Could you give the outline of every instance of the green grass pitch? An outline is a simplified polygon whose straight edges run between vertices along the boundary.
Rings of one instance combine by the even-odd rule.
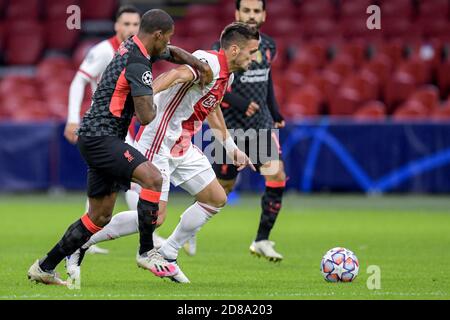
[[[194,258],[180,252],[179,264],[192,283],[185,286],[157,278],[150,273],[137,268],[135,261],[138,237],[135,235],[101,244],[110,250],[110,255],[88,255],[83,264],[81,290],[33,284],[26,279],[26,272],[35,259],[42,257],[59,239],[69,224],[80,216],[84,209],[84,197],[81,193],[61,196],[38,195],[24,196],[0,195],[0,299],[226,299],[450,299],[450,201],[449,197],[399,196],[374,197],[333,195],[305,196],[290,194],[285,198],[283,208],[271,236],[276,242],[276,248],[286,257],[282,263],[275,264],[249,254],[248,248],[255,235],[260,213],[258,196],[243,196],[239,204],[226,207],[201,230],[198,236],[198,253]],[[355,252],[360,262],[360,273],[353,283],[328,283],[323,280],[319,267],[321,258],[326,251],[334,246],[344,246]],[[163,236],[168,236],[176,224],[181,213],[192,201],[191,197],[174,194],[170,200],[167,221],[158,231]],[[381,271],[381,290],[368,290],[368,265],[378,265]],[[116,207],[115,213],[127,209],[121,197]],[[57,270],[64,274],[63,264]]]

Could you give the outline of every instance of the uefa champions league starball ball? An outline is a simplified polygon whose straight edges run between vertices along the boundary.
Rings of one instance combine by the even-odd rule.
[[[321,263],[321,271],[323,276],[326,281],[331,282],[351,282],[355,279],[358,274],[359,268],[359,262],[355,254],[351,251],[345,248],[339,247],[331,249],[323,256]]]

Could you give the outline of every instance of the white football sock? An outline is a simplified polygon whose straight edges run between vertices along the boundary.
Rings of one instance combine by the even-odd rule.
[[[88,248],[92,245],[104,241],[116,239],[122,236],[124,236],[138,232],[138,218],[137,211],[125,211],[117,214],[113,216],[110,222],[101,230],[93,235],[82,247],[84,249]]]
[[[176,259],[178,255],[178,251],[183,245],[187,241],[197,233],[203,225],[207,223],[212,216],[220,211],[220,208],[216,208],[206,204],[195,202],[194,204],[184,211],[176,228],[159,250],[159,251],[166,259]]]
[[[134,183],[131,183],[131,187],[125,194],[126,203],[127,203],[129,210],[137,210],[137,204],[139,199],[139,195],[141,188],[138,184]]]

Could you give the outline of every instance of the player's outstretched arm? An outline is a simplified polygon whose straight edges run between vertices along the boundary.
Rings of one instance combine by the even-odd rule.
[[[196,72],[185,65],[172,69],[164,73],[157,77],[157,78],[153,83],[153,91],[155,94],[165,90],[175,85],[180,83],[184,83],[197,80],[198,78]]]
[[[186,51],[185,50],[175,46],[169,45],[168,48],[170,52],[170,56],[167,60],[174,63],[179,64],[186,64],[199,71],[200,80],[199,81],[201,87],[202,87],[209,83],[213,80],[213,73],[211,69],[208,64],[204,63],[191,54]]]
[[[257,171],[251,161],[245,153],[238,149],[237,145],[234,143],[233,139],[227,129],[223,115],[220,107],[216,107],[214,111],[209,114],[207,118],[209,126],[213,131],[215,138],[222,143],[228,155],[232,158],[237,169],[239,171],[243,170],[248,165],[253,171]]]

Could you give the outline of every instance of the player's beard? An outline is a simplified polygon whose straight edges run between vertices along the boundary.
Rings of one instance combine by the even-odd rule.
[[[251,20],[245,21],[246,22],[242,21],[240,22],[243,22],[253,27],[254,27],[259,30],[262,24],[262,22],[258,22],[252,19]]]

